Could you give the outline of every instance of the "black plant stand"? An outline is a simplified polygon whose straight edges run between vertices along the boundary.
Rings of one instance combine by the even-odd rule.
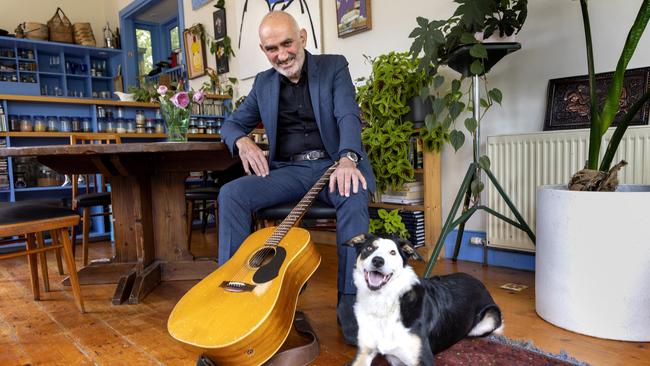
[[[459,227],[452,259],[456,260],[458,255],[466,222],[477,210],[482,210],[524,231],[535,244],[535,235],[525,221],[488,167],[479,166],[480,148],[479,142],[480,134],[480,123],[476,129],[473,141],[473,159],[468,168],[455,199],[427,265],[424,275],[426,279],[430,274],[443,246],[446,237],[454,228]],[[471,182],[477,178],[480,180],[482,169],[510,209],[517,220],[513,220],[480,203],[480,195],[474,204],[470,207],[472,193],[471,188]],[[467,77],[472,76],[472,91],[473,113],[475,120],[479,121],[480,104],[479,79],[481,75],[471,75],[470,66],[474,59],[470,56],[469,51],[472,45],[465,45],[459,47],[450,54],[448,66]],[[484,63],[485,73],[506,55],[521,48],[520,43],[483,43],[487,50],[488,56]],[[455,218],[464,195],[464,203],[462,213],[458,219]],[[487,256],[486,247],[484,246],[483,262],[487,265]]]

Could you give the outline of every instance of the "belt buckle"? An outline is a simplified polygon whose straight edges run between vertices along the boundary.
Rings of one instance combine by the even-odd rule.
[[[319,151],[314,151],[316,150],[306,153],[305,156],[306,160],[312,161],[320,159],[319,158]]]

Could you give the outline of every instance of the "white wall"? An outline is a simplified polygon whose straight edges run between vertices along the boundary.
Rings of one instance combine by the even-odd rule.
[[[490,87],[500,88],[504,94],[503,106],[492,109],[482,122],[482,147],[485,143],[485,136],[536,131],[542,130],[546,103],[548,79],[586,74],[586,61],[581,13],[579,1],[537,0],[529,2],[528,19],[517,40],[523,45],[521,50],[508,56],[495,66],[489,75]],[[417,15],[433,19],[444,19],[453,14],[457,4],[450,0],[414,0],[404,1],[372,0],[372,30],[342,39],[337,38],[334,0],[323,0],[321,6],[324,53],[344,54],[348,58],[353,79],[370,74],[370,66],[364,63],[363,55],[376,56],[393,50],[400,51],[408,50],[412,42],[407,36],[415,26]],[[589,4],[597,72],[613,71],[624,41],[642,0],[591,0]],[[443,211],[445,218],[471,158],[471,145],[467,142],[457,154],[447,147],[443,152],[442,170]],[[650,65],[650,30],[647,30],[629,67],[641,67]],[[209,5],[195,12],[191,11],[190,1],[186,0],[185,12],[186,26],[196,22],[210,25],[213,6]],[[238,31],[235,26],[234,0],[226,0],[228,33],[234,40]],[[484,215],[475,215],[468,224],[468,229],[484,231],[486,224]],[[246,94],[251,87],[251,80],[240,82],[239,94]],[[237,64],[246,61],[235,58],[231,62],[231,76],[237,77]],[[209,62],[215,64],[212,57]]]
[[[0,12],[0,28],[1,28],[13,33],[18,24],[27,21],[39,22],[45,24],[54,14],[58,6],[63,10],[72,23],[79,22],[90,22],[98,45],[103,47],[102,29],[108,20],[112,28],[116,27],[118,17],[115,11],[115,0],[2,0],[1,3],[2,9]]]

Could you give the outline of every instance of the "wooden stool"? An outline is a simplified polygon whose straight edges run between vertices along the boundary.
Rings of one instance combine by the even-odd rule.
[[[0,208],[0,237],[25,236],[27,240],[26,249],[17,252],[0,255],[0,259],[11,258],[26,255],[30,269],[31,285],[35,301],[40,299],[40,293],[38,277],[37,260],[38,256],[46,251],[63,248],[66,263],[70,276],[75,302],[80,312],[84,313],[84,308],[69,234],[68,227],[79,224],[80,217],[73,210],[63,207],[33,204],[10,204]],[[42,245],[36,245],[36,236],[45,231],[49,231],[52,238],[52,245],[46,247]]]

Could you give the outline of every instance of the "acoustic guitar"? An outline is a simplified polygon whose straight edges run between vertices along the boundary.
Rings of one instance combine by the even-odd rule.
[[[219,365],[260,365],[272,357],[285,341],[291,328],[300,290],[319,266],[321,258],[313,243],[307,230],[293,226],[301,218],[325,185],[336,167],[335,162],[293,209],[279,226],[266,228],[254,232],[245,240],[232,258],[189,290],[174,307],[167,324],[169,333],[179,341],[199,348]]]

